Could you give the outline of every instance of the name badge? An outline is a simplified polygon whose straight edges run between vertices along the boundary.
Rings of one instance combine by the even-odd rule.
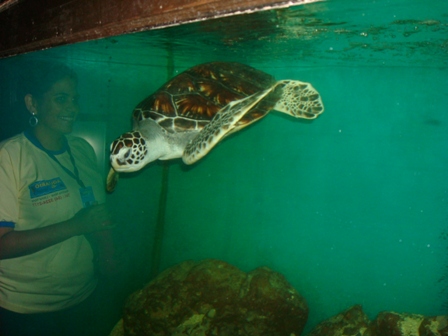
[[[91,186],[86,187],[82,188],[79,189],[82,202],[84,207],[86,208],[91,206],[97,204],[97,202],[94,195],[93,190]]]

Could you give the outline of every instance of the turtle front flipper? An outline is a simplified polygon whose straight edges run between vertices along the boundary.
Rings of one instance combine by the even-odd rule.
[[[202,131],[187,144],[183,153],[182,159],[185,164],[192,164],[194,163],[203,157],[223,138],[234,130],[237,123],[247,113],[261,100],[272,91],[275,86],[261,92],[256,93],[243,99],[231,102],[218,112],[208,125],[205,126]]]
[[[321,98],[319,94],[310,83],[292,80],[281,80],[276,83],[275,87],[275,91],[282,90],[281,95],[274,108],[277,111],[285,113],[297,118],[314,119],[325,110]]]
[[[106,188],[107,192],[111,193],[114,191],[119,178],[119,173],[117,172],[112,168],[111,168],[108,174],[107,179]]]

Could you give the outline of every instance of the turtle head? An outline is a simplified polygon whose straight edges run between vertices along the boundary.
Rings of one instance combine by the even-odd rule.
[[[124,133],[111,144],[110,153],[110,161],[113,168],[116,172],[129,172],[138,171],[150,162],[148,154],[147,142],[146,140],[139,131],[130,132]]]
[[[138,171],[151,162],[164,157],[169,151],[166,140],[162,130],[158,124],[151,120],[143,120],[135,127],[135,131],[124,133],[111,144],[110,153],[110,159],[111,165],[116,172],[131,172]]]

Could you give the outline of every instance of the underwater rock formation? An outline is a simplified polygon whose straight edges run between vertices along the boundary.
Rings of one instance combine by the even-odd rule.
[[[218,260],[209,259],[200,262],[187,261],[166,270],[142,289],[132,294],[127,301],[123,318],[117,324],[110,336],[136,335],[167,336],[182,336],[186,335],[205,336],[297,336],[301,335],[308,316],[308,308],[304,299],[286,280],[282,275],[262,266],[246,274],[232,265]],[[307,336],[448,336],[448,316],[426,317],[422,315],[391,312],[380,312],[374,321],[370,321],[360,305],[356,305],[317,325]]]
[[[234,336],[239,335],[288,336],[301,334],[308,316],[308,308],[304,299],[286,280],[282,275],[264,267],[245,273],[233,266],[222,261],[210,259],[198,262],[187,261],[166,270],[144,288],[132,294],[126,303],[123,321],[125,335],[155,335],[159,336],[206,335]]]
[[[383,312],[379,313],[375,320],[371,323],[359,304],[345,311],[317,325],[308,336],[448,336],[448,316],[444,316],[426,317],[422,315],[390,312]]]
[[[335,335],[351,336],[366,335],[365,332],[368,328],[370,324],[370,321],[366,314],[363,311],[361,305],[356,305],[327,320],[322,322],[316,326],[308,336],[337,336]]]
[[[416,335],[421,336],[444,336],[448,335],[448,316],[425,317],[424,315],[389,312],[380,312],[371,327],[371,335],[375,336],[379,335],[408,336]]]

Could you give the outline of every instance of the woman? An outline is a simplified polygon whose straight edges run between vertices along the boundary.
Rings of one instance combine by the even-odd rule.
[[[24,97],[26,107],[30,114],[31,129],[0,143],[0,335],[99,335],[98,330],[87,330],[95,321],[88,309],[97,281],[94,268],[94,259],[107,259],[94,242],[95,238],[112,227],[105,201],[102,179],[96,168],[96,158],[92,148],[85,140],[67,135],[71,132],[79,111],[76,75],[65,66],[55,65],[48,68],[41,66],[38,81]]]

